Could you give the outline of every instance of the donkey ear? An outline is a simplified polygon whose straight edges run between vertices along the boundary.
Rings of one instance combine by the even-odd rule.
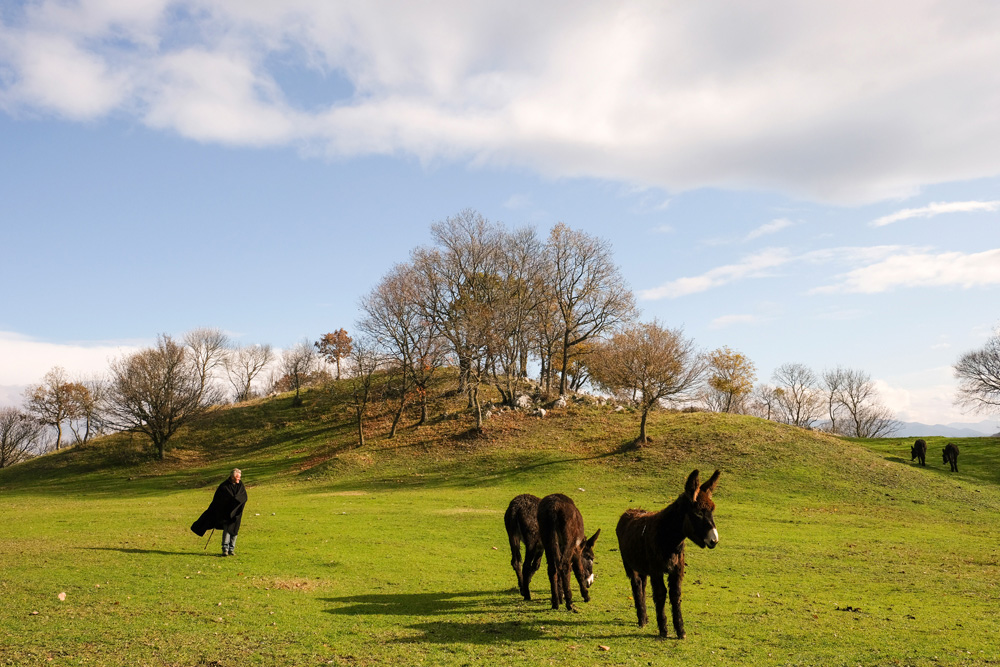
[[[587,540],[587,544],[592,548],[596,542],[601,531],[599,528],[592,537]]]
[[[717,485],[720,474],[720,470],[716,470],[712,476],[708,481],[701,485],[700,489],[702,493],[707,493],[710,495],[713,493]]]
[[[685,484],[685,493],[692,501],[696,500],[699,492],[699,471],[696,469],[691,472]]]

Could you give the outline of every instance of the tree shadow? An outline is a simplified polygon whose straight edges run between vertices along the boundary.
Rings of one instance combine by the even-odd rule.
[[[397,594],[371,594],[321,599],[325,602],[342,605],[325,611],[331,614],[354,615],[400,615],[398,616],[461,614],[474,610],[483,611],[506,606],[496,599],[496,591],[473,591],[469,592],[440,592]]]

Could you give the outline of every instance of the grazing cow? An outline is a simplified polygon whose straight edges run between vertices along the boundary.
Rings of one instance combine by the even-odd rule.
[[[921,439],[917,439],[911,449],[911,462],[916,459],[919,460],[919,466],[925,466],[925,461],[927,446],[925,440]]]
[[[699,486],[699,470],[694,470],[687,479],[684,492],[669,506],[658,512],[648,512],[638,509],[629,509],[621,516],[616,529],[623,564],[631,585],[639,627],[644,627],[648,622],[645,599],[646,579],[651,577],[659,635],[662,639],[667,636],[665,609],[668,588],[664,583],[664,574],[667,574],[673,625],[678,639],[686,638],[681,611],[681,587],[685,568],[684,539],[689,539],[700,547],[714,548],[720,540],[713,514],[715,505],[711,498],[721,473],[718,469],[707,482]]]
[[[600,533],[599,529],[590,539],[586,538],[582,516],[572,500],[563,494],[551,494],[541,500],[538,507],[538,526],[546,558],[551,592],[552,609],[557,609],[564,599],[567,610],[576,611],[572,603],[572,591],[570,581],[570,571],[572,568],[580,587],[581,594],[585,602],[590,601],[589,588],[593,581],[594,545]]]
[[[532,494],[521,494],[512,499],[505,513],[504,520],[512,555],[511,564],[517,576],[518,587],[525,600],[531,600],[530,587],[531,578],[539,568],[543,550],[538,525],[537,513],[540,499]],[[520,545],[523,540],[525,548],[524,567],[522,563]]]
[[[943,462],[950,464],[950,471],[954,472],[958,472],[957,461],[959,453],[959,448],[952,443],[948,443],[943,449]]]

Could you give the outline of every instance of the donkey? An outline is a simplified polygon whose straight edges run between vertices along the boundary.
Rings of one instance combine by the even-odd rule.
[[[911,462],[916,459],[919,460],[919,466],[925,466],[925,460],[927,448],[925,440],[921,439],[917,439],[911,449]]]
[[[948,443],[943,449],[943,462],[950,464],[950,471],[954,472],[958,472],[957,461],[959,453],[959,449],[954,443]]]
[[[668,591],[664,583],[664,573],[668,579],[673,626],[678,639],[685,639],[685,633],[681,610],[681,588],[685,567],[685,537],[701,547],[715,548],[719,540],[713,514],[715,507],[712,497],[721,472],[717,469],[708,481],[699,486],[699,470],[694,470],[687,478],[684,492],[669,506],[658,512],[647,512],[640,509],[629,509],[621,516],[616,529],[622,561],[631,585],[639,627],[644,627],[648,621],[646,609],[645,594],[647,576],[651,578],[660,639],[667,636],[667,623],[664,609]]]
[[[572,602],[572,592],[570,580],[570,569],[574,571],[584,602],[590,602],[589,589],[593,581],[594,545],[600,533],[600,528],[590,539],[586,538],[582,516],[572,500],[564,494],[551,494],[541,500],[538,507],[538,527],[546,558],[551,592],[552,609],[557,609],[564,599],[567,610],[577,611]]]
[[[518,587],[525,600],[531,601],[530,584],[531,578],[539,568],[543,551],[538,525],[537,513],[540,499],[532,494],[521,494],[512,499],[505,513],[504,520],[512,555],[511,564],[517,576]],[[525,548],[523,569],[520,547],[523,540]]]

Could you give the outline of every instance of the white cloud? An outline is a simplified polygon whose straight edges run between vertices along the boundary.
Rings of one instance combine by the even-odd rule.
[[[927,287],[956,287],[964,289],[1000,285],[1000,248],[979,253],[967,254],[956,252],[933,254],[922,252],[913,252],[893,255],[876,262],[848,272],[840,276],[838,283],[814,289],[812,293],[878,293],[900,288]]]
[[[0,386],[8,387],[0,396],[9,399],[14,387],[20,387],[40,382],[45,373],[55,366],[62,366],[72,378],[104,374],[111,360],[139,348],[133,343],[101,342],[69,344],[50,343],[36,340],[16,333],[0,331],[0,357],[4,362],[0,367]]]
[[[651,231],[658,234],[672,234],[676,232],[676,229],[672,225],[666,224],[662,224],[652,228]]]
[[[321,0],[256,3],[237,0],[78,0],[38,0],[6,13],[0,26],[0,106],[12,112],[38,110],[80,120],[127,113],[151,126],[198,140],[252,146],[286,144],[338,156],[406,153],[424,161],[447,160],[531,168],[547,176],[605,178],[675,191],[704,187],[777,189],[792,195],[849,203],[911,194],[925,184],[1000,174],[1000,121],[993,92],[999,87],[1000,12],[984,11],[976,0],[954,0],[945,12],[930,0],[791,2],[780,0],[731,5],[581,2],[437,3],[333,3]],[[295,67],[322,83],[324,76],[346,81],[353,94],[330,98],[325,108],[303,110],[282,75]],[[886,24],[893,25],[893,40],[883,37]]]
[[[783,218],[778,218],[751,231],[746,237],[746,241],[754,240],[763,236],[770,235],[793,225],[793,221]]]
[[[963,202],[934,202],[925,207],[906,209],[878,218],[872,222],[870,226],[879,227],[900,221],[915,218],[928,218],[947,213],[964,212],[978,212],[982,211],[989,212],[1000,210],[1000,201],[967,201]]]
[[[640,299],[653,300],[686,296],[748,278],[757,278],[772,275],[775,269],[791,262],[793,258],[785,249],[768,249],[748,257],[737,263],[716,268],[698,276],[685,277],[674,280],[655,288],[639,291]]]

